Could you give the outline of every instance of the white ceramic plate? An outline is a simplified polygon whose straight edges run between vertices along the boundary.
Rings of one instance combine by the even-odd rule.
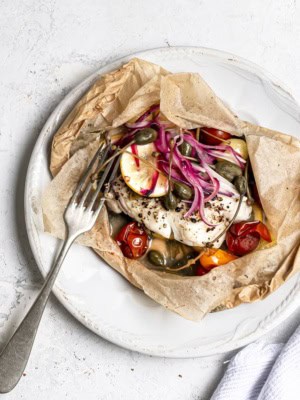
[[[277,325],[290,315],[299,303],[300,276],[294,277],[266,299],[260,302],[242,305],[234,309],[211,314],[198,323],[187,321],[160,306],[134,287],[108,266],[88,248],[74,245],[71,250],[60,273],[53,292],[61,302],[74,316],[91,330],[110,341],[126,348],[153,355],[172,357],[198,357],[229,351],[249,343]],[[230,54],[202,48],[184,48],[156,49],[128,56],[102,68],[84,81],[68,94],[51,115],[41,133],[33,151],[26,180],[25,207],[27,229],[33,253],[42,274],[46,276],[59,245],[59,241],[43,232],[40,198],[44,188],[51,181],[48,167],[49,157],[49,145],[56,130],[75,103],[100,75],[114,69],[135,56],[154,62],[173,72],[199,72],[220,97],[242,118],[261,125],[291,134],[300,133],[300,110],[295,101],[276,79],[257,66]]]

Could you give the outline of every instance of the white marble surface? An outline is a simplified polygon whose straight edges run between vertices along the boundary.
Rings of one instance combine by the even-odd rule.
[[[263,66],[275,74],[291,88],[294,95],[300,100],[300,2],[296,0],[254,0],[250,2],[246,0],[154,0],[150,1],[116,0],[108,1],[86,0],[0,0],[0,165],[1,169],[0,190],[0,345],[2,345],[32,300],[42,281],[31,254],[24,225],[23,206],[24,179],[31,151],[40,129],[54,107],[70,89],[102,64],[132,52],[162,46],[188,45],[212,47],[238,54]],[[23,399],[57,399],[88,400],[117,399],[209,399],[224,370],[223,360],[229,359],[230,354],[212,358],[183,360],[160,359],[142,355],[118,348],[91,333],[66,312],[55,299],[51,298],[40,327],[32,355],[24,376],[14,392],[1,397],[6,400]],[[300,310],[266,337],[266,341],[285,341],[300,321]]]

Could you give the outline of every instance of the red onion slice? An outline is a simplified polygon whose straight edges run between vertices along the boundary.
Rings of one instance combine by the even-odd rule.
[[[237,191],[231,183],[217,173],[213,168],[213,164],[217,158],[225,159],[234,163],[244,168],[246,161],[231,147],[227,145],[206,145],[197,141],[193,132],[171,126],[167,121],[161,121],[159,115],[153,114],[160,110],[158,105],[154,105],[133,123],[126,124],[129,131],[122,143],[129,142],[128,138],[132,139],[135,132],[143,128],[152,127],[157,130],[158,136],[154,143],[156,148],[160,155],[157,161],[157,167],[166,174],[171,176],[172,179],[186,184],[193,188],[194,192],[194,197],[192,201],[184,201],[191,206],[185,215],[186,219],[194,213],[198,212],[203,221],[209,226],[215,226],[207,221],[205,214],[205,202],[212,200],[219,194],[229,196],[238,196]],[[197,158],[198,162],[193,162],[181,154],[177,147],[185,141],[192,146],[192,157]],[[151,185],[149,189],[142,189],[141,193],[146,196],[153,193],[159,177],[159,172],[155,171],[151,179]],[[172,167],[170,172],[169,160],[171,148],[169,143],[172,137],[174,140],[174,146]],[[132,153],[137,155],[137,150],[136,145],[131,145]],[[138,168],[140,165],[139,159],[134,159]]]

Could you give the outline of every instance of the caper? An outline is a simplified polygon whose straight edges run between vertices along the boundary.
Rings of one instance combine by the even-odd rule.
[[[178,146],[180,153],[184,156],[190,156],[192,151],[192,146],[188,143],[184,141],[183,142],[182,144]]]
[[[174,191],[176,195],[180,198],[185,200],[189,200],[193,198],[194,193],[193,189],[187,185],[181,182],[175,182],[174,185]]]
[[[150,250],[148,254],[148,258],[151,263],[157,266],[164,266],[165,264],[165,259],[163,255],[159,252],[155,250]]]
[[[163,204],[166,210],[174,210],[176,207],[178,203],[178,200],[176,196],[170,191],[168,191],[168,192],[163,198]]]
[[[215,168],[216,172],[223,177],[231,182],[232,182],[235,177],[243,175],[242,174],[242,169],[237,165],[230,162],[226,160],[224,160],[216,163]]]
[[[155,141],[157,137],[157,133],[155,129],[149,128],[144,128],[137,132],[136,133],[134,137],[135,141],[135,143],[139,145],[143,145],[151,143]]]
[[[245,177],[243,176],[237,176],[234,180],[234,185],[238,191],[241,195],[245,195],[247,190],[247,181]]]

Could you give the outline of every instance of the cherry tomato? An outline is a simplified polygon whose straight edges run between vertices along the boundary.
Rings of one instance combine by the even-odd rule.
[[[208,145],[217,145],[222,144],[223,140],[226,140],[230,139],[232,136],[230,133],[220,130],[213,128],[208,128],[204,127],[206,128],[201,128],[200,138],[200,142],[201,142]],[[221,139],[223,139],[222,140],[218,140]]]
[[[207,270],[209,270],[215,267],[226,264],[231,261],[237,259],[238,257],[223,250],[219,249],[208,249],[208,250],[204,252],[200,258],[200,264]]]
[[[232,232],[228,232],[226,239],[226,242],[229,250],[238,255],[241,256],[245,255],[255,250],[257,247],[260,241],[260,237],[258,233],[256,232],[245,234],[242,236],[238,237],[234,237],[231,233]]]
[[[135,259],[139,258],[144,255],[148,247],[149,243],[149,239],[147,234],[143,228],[136,222],[132,222],[127,224],[121,229],[116,238],[116,240],[121,249],[124,256],[131,259]]]
[[[232,225],[226,234],[226,243],[229,250],[235,255],[242,256],[251,252],[256,249],[259,243],[261,238],[269,242],[273,241],[272,240],[270,234],[267,227],[263,223],[259,221],[255,221],[251,222],[240,222]]]

